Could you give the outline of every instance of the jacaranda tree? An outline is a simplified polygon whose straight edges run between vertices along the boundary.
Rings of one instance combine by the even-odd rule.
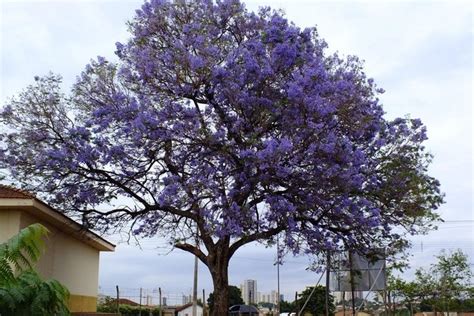
[[[376,94],[383,92],[364,74],[361,62],[354,56],[343,58],[325,53],[326,44],[313,28],[301,29],[286,20],[282,13],[265,8],[256,13],[247,11],[238,0],[174,1],[156,0],[144,4],[130,23],[131,40],[117,44],[118,63],[99,57],[87,66],[70,93],[62,94],[59,88],[61,78],[55,74],[40,78],[5,106],[1,116],[4,127],[0,160],[18,184],[43,196],[52,205],[72,214],[81,214],[84,224],[103,230],[126,226],[138,237],[163,235],[176,247],[196,255],[209,269],[213,279],[215,298],[214,315],[224,315],[227,307],[229,261],[239,248],[254,241],[272,242],[278,233],[287,251],[315,253],[329,249],[356,248],[361,251],[403,240],[403,232],[416,233],[438,217],[434,211],[442,201],[438,181],[426,174],[430,158],[422,144],[426,137],[425,128],[419,119],[399,118],[392,121],[386,119]]]

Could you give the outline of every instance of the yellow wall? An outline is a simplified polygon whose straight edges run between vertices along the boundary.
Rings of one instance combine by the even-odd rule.
[[[71,293],[70,304],[70,308],[72,312],[79,311],[89,312],[96,311],[96,306],[98,287],[99,257],[99,251],[85,243],[59,230],[46,222],[19,210],[10,210],[2,209],[0,212],[0,243],[6,240],[17,233],[21,229],[31,224],[39,222],[44,225],[50,230],[46,242],[46,249],[36,266],[37,271],[45,278],[53,278],[57,280],[67,287]]]
[[[71,294],[68,304],[71,312],[96,312],[97,297],[90,296],[72,295]]]
[[[0,243],[6,241],[14,235],[18,233],[20,225],[20,212],[16,211],[4,210],[0,210]]]
[[[46,223],[42,222],[50,231],[46,243],[46,251],[38,263],[37,268],[40,273],[45,277],[55,278],[62,283],[67,286],[71,294],[86,296],[97,296],[98,286],[99,258],[99,251],[79,240],[73,237],[68,235]],[[41,221],[28,214],[23,212],[21,216],[21,221],[20,226],[23,228],[33,223]]]

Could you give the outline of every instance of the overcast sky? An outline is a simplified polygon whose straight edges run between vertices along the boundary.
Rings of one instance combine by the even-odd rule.
[[[302,27],[317,25],[320,35],[328,42],[330,51],[339,51],[342,55],[354,54],[365,60],[366,73],[387,91],[381,98],[388,118],[407,115],[421,118],[428,128],[427,148],[435,155],[430,173],[439,179],[446,194],[446,202],[439,211],[447,222],[440,225],[440,229],[426,236],[414,238],[412,269],[405,274],[410,279],[413,269],[433,263],[433,255],[443,249],[461,248],[470,255],[470,260],[474,263],[473,166],[472,54],[473,44],[473,7],[469,2],[451,1],[363,1],[249,1],[245,1],[250,11],[264,5],[284,9],[289,20]],[[44,75],[51,71],[62,75],[67,89],[91,58],[101,55],[114,60],[115,42],[128,39],[126,23],[143,1],[34,1],[2,0],[1,5],[1,83],[0,100],[2,105],[11,97],[32,82],[35,75]],[[150,289],[161,287],[171,301],[182,294],[190,294],[192,285],[193,257],[178,250],[169,254],[164,241],[149,240],[142,242],[142,251],[133,245],[119,244],[115,253],[102,253],[100,271],[101,292],[111,293],[116,284],[120,285],[125,295],[137,295],[139,287]],[[269,292],[276,288],[276,269],[273,263],[275,250],[251,245],[237,252],[230,265],[230,283],[238,285],[245,279],[257,279],[259,292]],[[315,282],[319,276],[306,271],[307,262],[305,258],[288,258],[281,268],[281,292],[292,301],[294,293]],[[209,273],[200,265],[200,289],[205,288],[207,294],[213,288]],[[118,238],[114,236],[111,241],[117,242]]]

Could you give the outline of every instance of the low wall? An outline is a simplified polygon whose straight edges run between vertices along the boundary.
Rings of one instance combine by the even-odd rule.
[[[97,311],[97,297],[89,296],[77,295],[71,294],[68,302],[68,306],[71,312],[73,313],[75,312],[92,313]]]
[[[112,313],[99,313],[89,312],[91,313],[85,312],[78,312],[74,313],[73,311],[72,316],[121,316],[120,314]]]
[[[415,316],[474,316],[474,312],[450,312],[449,314],[444,312],[419,312],[414,315]]]

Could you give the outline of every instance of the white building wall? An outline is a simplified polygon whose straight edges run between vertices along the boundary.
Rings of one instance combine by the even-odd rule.
[[[179,312],[178,312],[177,316],[192,316],[192,306],[190,306],[183,310]],[[202,307],[198,305],[197,308],[197,316],[203,316],[203,309]]]

